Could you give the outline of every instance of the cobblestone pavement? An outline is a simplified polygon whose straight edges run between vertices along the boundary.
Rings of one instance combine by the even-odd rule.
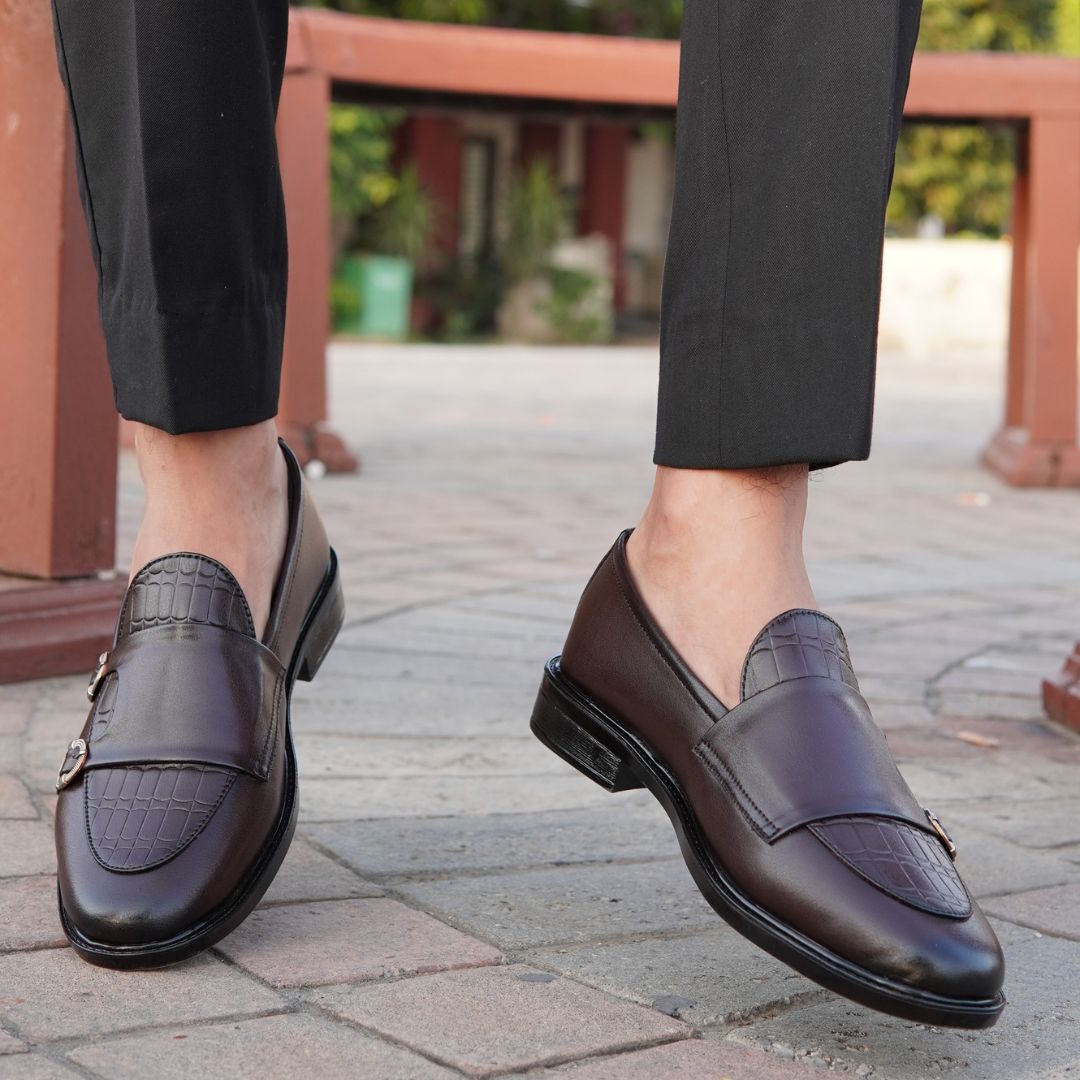
[[[0,869],[0,1076],[425,1078],[522,1074],[589,1080],[682,1076],[703,1080],[808,1077],[810,1066],[895,1080],[952,1074],[969,1078],[1080,1077],[1080,741],[1040,718],[1039,676],[1056,670],[1080,630],[1077,493],[1008,491],[972,465],[978,445],[997,420],[1000,371],[980,358],[882,359],[875,459],[816,478],[808,538],[820,599],[846,626],[863,685],[919,798],[936,808],[958,840],[962,871],[993,917],[1007,950],[1009,1009],[991,1033],[958,1033],[892,1020],[846,1003],[792,973],[727,929],[696,894],[663,814],[642,792],[607,796],[532,741],[526,723],[543,662],[559,647],[581,584],[619,528],[633,521],[648,490],[655,351],[336,347],[334,358],[334,422],[364,456],[363,475],[315,482],[345,570],[349,622],[317,682],[299,687],[293,709],[302,773],[301,830],[261,910],[210,954],[161,973],[112,973],[86,966],[64,947],[55,913],[50,790],[63,747],[82,723],[84,678],[52,680],[0,691]],[[123,463],[121,553],[128,547],[139,504],[130,460]]]

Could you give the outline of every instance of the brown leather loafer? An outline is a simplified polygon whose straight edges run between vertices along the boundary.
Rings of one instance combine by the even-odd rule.
[[[976,1028],[994,1025],[1003,1008],[1003,958],[996,937],[954,869],[955,848],[935,816],[918,804],[900,775],[860,693],[840,626],[819,612],[798,609],[775,618],[760,632],[745,661],[740,702],[729,710],[693,675],[656,625],[634,587],[626,561],[624,533],[594,573],[580,602],[562,655],[548,664],[531,722],[534,733],[560,756],[611,792],[645,786],[659,799],[675,826],[686,862],[704,896],[733,928],[813,980],[859,1003],[897,1016],[936,1025]]]
[[[289,537],[263,641],[257,639],[246,599],[232,574],[216,560],[194,553],[175,553],[152,561],[135,576],[126,594],[111,649],[103,655],[88,692],[93,704],[80,737],[71,743],[59,775],[56,820],[60,916],[67,936],[80,956],[96,964],[118,968],[152,968],[184,959],[220,940],[250,914],[273,878],[291,841],[297,815],[297,771],[290,730],[289,701],[295,679],[312,679],[342,625],[344,608],[336,561],[294,455],[282,443],[289,474]]]

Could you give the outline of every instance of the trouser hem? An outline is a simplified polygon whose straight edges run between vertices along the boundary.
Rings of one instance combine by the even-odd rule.
[[[277,415],[285,312],[284,301],[260,307],[215,310],[197,314],[174,315],[157,312],[136,315],[129,312],[103,322],[114,383],[116,407],[122,416],[176,435],[249,426]]]

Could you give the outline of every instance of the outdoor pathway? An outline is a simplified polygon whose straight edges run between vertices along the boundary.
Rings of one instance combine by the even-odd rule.
[[[0,687],[0,817],[0,1077],[233,1077],[408,1078],[536,1074],[582,1080],[804,1078],[811,1066],[894,1080],[955,1075],[973,1080],[1080,1077],[1080,740],[1042,720],[1037,688],[1080,635],[1080,494],[1005,490],[972,463],[998,416],[999,368],[983,358],[882,359],[875,459],[816,477],[808,539],[820,600],[845,625],[863,687],[917,796],[938,812],[958,842],[962,872],[993,918],[1007,951],[1009,1006],[998,1028],[980,1034],[943,1031],[882,1017],[821,991],[726,928],[695,892],[665,817],[644,792],[606,795],[532,740],[527,719],[544,660],[558,650],[583,581],[621,527],[633,522],[649,490],[655,350],[556,350],[336,346],[333,357],[334,422],[365,459],[360,476],[315,480],[315,490],[345,568],[348,624],[315,684],[298,686],[293,712],[303,782],[299,836],[261,909],[210,954],[163,972],[113,973],[82,964],[64,945],[55,914],[50,790],[64,747],[82,725],[85,677]],[[139,507],[133,468],[122,463],[121,551],[127,553]]]

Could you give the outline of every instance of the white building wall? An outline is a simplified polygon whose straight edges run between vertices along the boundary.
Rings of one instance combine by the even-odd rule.
[[[671,188],[673,177],[673,146],[669,140],[651,135],[631,141],[627,172],[626,211],[624,238],[627,269],[626,306],[629,311],[645,315],[658,313],[663,261],[670,218]]]

